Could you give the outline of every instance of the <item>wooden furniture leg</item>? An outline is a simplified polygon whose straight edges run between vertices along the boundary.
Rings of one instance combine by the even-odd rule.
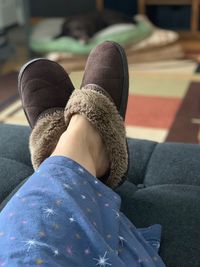
[[[198,32],[199,16],[199,0],[192,0],[191,11],[192,11],[191,14],[191,32],[194,34]]]
[[[97,10],[102,11],[104,8],[104,0],[96,0],[96,4]]]
[[[138,10],[139,12],[137,13],[142,14],[146,14],[146,1],[144,0],[139,0],[138,3]]]

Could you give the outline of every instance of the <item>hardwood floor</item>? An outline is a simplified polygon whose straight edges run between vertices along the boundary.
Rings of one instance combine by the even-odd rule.
[[[180,41],[181,44],[184,50],[184,51],[188,52],[186,51],[196,51],[200,53],[200,39],[188,39],[182,38]]]

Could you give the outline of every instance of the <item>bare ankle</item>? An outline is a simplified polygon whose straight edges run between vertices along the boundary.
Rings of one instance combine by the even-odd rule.
[[[109,166],[109,161],[106,150],[105,146],[100,136],[97,131],[89,121],[82,115],[77,114],[72,116],[71,120],[67,129],[62,135],[59,141],[55,150],[52,155],[61,155],[66,156],[74,160],[80,164],[84,167],[91,173],[95,176],[100,177],[104,175],[107,170]]]

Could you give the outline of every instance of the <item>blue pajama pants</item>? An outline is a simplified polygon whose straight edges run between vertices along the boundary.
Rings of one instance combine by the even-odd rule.
[[[68,158],[60,156],[53,156],[45,160],[38,169],[18,191],[7,204],[0,214],[0,266],[18,267],[43,266],[53,267],[62,266],[72,267],[76,266],[85,267],[95,266],[106,267],[110,266],[117,267],[125,266],[136,267],[142,266],[143,267],[161,267],[165,266],[158,254],[158,250],[160,242],[161,229],[160,225],[154,225],[144,229],[137,229],[120,211],[120,207],[121,199],[116,193],[102,183],[76,162]]]

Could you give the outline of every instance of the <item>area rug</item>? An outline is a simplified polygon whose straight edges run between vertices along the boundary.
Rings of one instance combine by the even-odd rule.
[[[197,143],[199,142],[198,137],[200,126],[200,83],[194,82],[192,82],[185,96],[175,117],[172,125],[169,131],[167,136],[166,141],[170,141],[190,143]]]
[[[17,85],[17,72],[12,72],[4,75],[0,75],[0,112],[5,109],[10,105],[18,98]]]
[[[130,91],[127,110],[126,123],[127,136],[135,138],[152,140],[160,142],[167,140],[173,141],[170,136],[171,130],[169,129],[173,129],[174,121],[177,117],[176,115],[182,105],[182,101],[187,94],[191,82],[200,83],[200,75],[196,73],[197,65],[195,62],[182,60],[183,61],[172,61],[152,63],[142,64],[132,64],[129,66],[130,86]],[[0,113],[0,122],[5,123],[27,125],[27,122],[23,112],[19,98],[15,99],[17,94],[17,74],[15,73],[14,83],[10,85],[13,76],[7,76],[7,81],[9,79],[7,85],[2,86],[2,79],[6,80],[6,78],[0,76],[0,90],[8,90],[7,98],[0,98],[0,104],[5,106]],[[83,72],[72,72],[70,76],[76,88],[80,87]],[[10,99],[12,95],[14,100],[9,103],[8,99]],[[196,143],[195,139],[190,142]],[[181,141],[186,141],[188,140],[180,139]]]

